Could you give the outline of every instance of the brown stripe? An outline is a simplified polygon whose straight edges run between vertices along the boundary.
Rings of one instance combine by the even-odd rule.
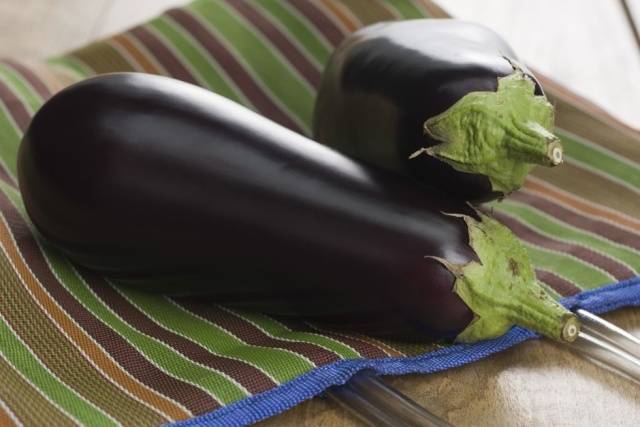
[[[4,162],[0,162],[0,180],[4,181],[6,184],[15,189],[19,188],[18,187],[18,184],[17,179],[12,177],[9,173],[7,168],[4,164]]]
[[[317,366],[323,365],[340,360],[336,354],[320,346],[314,344],[302,342],[294,342],[271,337],[258,328],[235,313],[231,310],[227,311],[214,307],[208,302],[191,298],[181,298],[173,301],[185,309],[216,325],[221,327],[238,337],[247,344],[256,346],[289,350],[304,356]]]
[[[235,9],[249,21],[264,35],[266,39],[273,43],[291,65],[315,88],[320,84],[321,73],[287,37],[268,19],[255,9],[255,6],[245,0],[226,0],[227,4]]]
[[[302,1],[296,0],[287,0],[286,2],[301,13],[305,17],[315,26],[319,33],[323,35],[330,44],[335,47],[343,40],[346,34],[327,17],[320,9],[310,2],[306,0]]]
[[[446,11],[431,0],[416,0],[427,10],[428,14],[427,18],[452,18]]]
[[[31,115],[24,104],[8,85],[6,85],[0,78],[0,102],[4,104],[8,111],[18,127],[19,133],[25,132],[31,120]],[[17,180],[11,176],[6,167],[3,164],[0,168],[0,180],[4,181],[13,188],[17,188]],[[20,73],[29,71],[22,65],[10,60],[5,60],[1,62],[10,66]],[[4,144],[19,144],[19,141],[13,141],[7,140],[0,142]],[[6,162],[9,159],[2,159]],[[32,77],[37,80],[35,76]],[[23,74],[25,78],[27,77]]]
[[[99,74],[115,72],[136,72],[135,68],[115,49],[110,45],[104,42],[96,42],[85,47],[74,51],[69,54],[81,61],[94,71]]]
[[[0,403],[0,426],[6,427],[10,427],[19,426],[19,424],[16,424],[16,421],[14,421],[14,417],[17,418],[15,415],[11,414],[8,412],[9,408],[5,408],[2,403],[1,405]]]
[[[347,343],[346,339],[353,343],[358,342],[363,343],[371,347],[375,352],[367,354],[365,357],[371,358],[388,357],[394,355],[387,351],[388,347],[385,345],[380,345],[378,340],[371,339],[365,335],[357,333],[341,332],[329,329],[312,322],[308,322],[309,326],[318,333],[335,338],[339,337],[343,339],[343,342]],[[353,344],[349,344],[351,345],[353,348]]]
[[[324,336],[331,338],[352,348],[363,357],[368,358],[383,358],[389,355],[377,347],[365,341],[346,335],[324,330],[321,333],[317,328],[310,326],[307,322],[289,317],[285,317],[275,316],[276,320],[293,331],[298,332],[321,334]]]
[[[29,69],[32,73],[36,75],[40,81],[44,84],[51,94],[54,94],[63,88],[67,86],[65,79],[61,78],[58,72],[45,61],[40,62],[36,62],[22,63],[24,67]]]
[[[580,293],[582,290],[576,286],[576,285],[552,272],[542,269],[536,267],[535,272],[538,279],[548,285],[562,296],[564,297],[574,295]]]
[[[161,74],[160,70],[150,61],[146,54],[144,54],[125,34],[121,34],[113,37],[112,39],[113,43],[116,43],[130,55],[144,72],[152,74]]]
[[[44,86],[49,93],[49,97],[56,93],[66,86],[59,79],[55,74],[55,71],[50,67],[46,61],[40,61],[36,62],[22,62],[23,68],[30,70]]]
[[[559,106],[562,102],[575,107],[583,112],[587,116],[584,120],[592,120],[612,129],[628,133],[637,139],[640,138],[640,130],[629,125],[621,121],[599,106],[570,90],[563,85],[534,69],[532,69],[537,78],[541,83],[545,90],[547,97],[551,100],[554,105]]]
[[[58,280],[49,268],[48,264],[24,221],[3,192],[0,192],[0,209],[4,214],[20,251],[29,268],[35,275],[40,283],[63,309],[113,357],[120,365],[141,382],[185,406],[190,411],[194,413],[200,413],[215,409],[218,405],[217,401],[204,391],[190,384],[181,381],[167,374],[148,361],[136,348],[131,345],[115,331],[106,325],[74,298]],[[5,245],[9,245],[9,240]]]
[[[600,146],[628,159],[640,164],[640,136],[634,133],[612,127],[593,119],[582,111],[568,103],[560,102],[555,107],[558,127],[587,140],[597,146]]]
[[[577,227],[600,235],[614,242],[625,245],[640,250],[640,235],[619,228],[606,222],[597,220],[580,215],[562,206],[536,194],[528,191],[519,191],[509,196],[514,200],[519,201],[527,205],[543,211],[553,217]]]
[[[262,371],[243,361],[229,358],[212,353],[200,345],[160,326],[125,298],[104,280],[83,270],[81,274],[94,292],[116,313],[133,327],[147,335],[155,338],[169,345],[180,353],[193,361],[228,375],[248,390],[251,394],[257,394],[273,388],[278,385]]]
[[[532,175],[545,181],[551,182],[555,186],[586,199],[617,210],[635,218],[640,218],[640,206],[638,193],[633,191],[599,175],[593,173],[568,161],[560,167],[553,168],[543,167],[538,167],[533,170]]]
[[[388,343],[392,341],[390,339],[389,341],[375,338],[364,335],[357,334],[357,335],[354,334],[355,337],[365,340],[383,350],[388,356],[395,357],[406,357],[406,354],[402,352],[396,348],[394,342],[393,346]]]
[[[570,206],[577,210],[589,215],[596,216],[632,230],[640,232],[640,220],[634,219],[615,211],[599,206],[592,202],[584,199],[580,199],[568,193],[561,192],[554,188],[551,184],[544,181],[530,177],[525,182],[524,187],[528,191],[538,193],[546,197]]]
[[[8,59],[1,61],[5,64],[12,68],[24,78],[33,88],[43,100],[47,100],[48,98],[52,96],[52,92],[40,77],[30,69],[19,62]]]
[[[35,283],[26,284],[36,278],[29,274],[29,268],[24,262],[20,262],[20,256],[15,246],[10,243],[9,231],[4,223],[0,221],[0,238],[11,261],[3,255],[0,255],[0,276],[3,284],[0,288],[0,300],[11,301],[13,306],[20,307],[19,311],[5,306],[0,307],[6,321],[34,355],[58,377],[61,381],[121,423],[125,423],[129,419],[141,424],[152,425],[168,421],[148,407],[126,394],[97,369],[63,332],[59,326],[46,315],[52,307],[46,305],[41,307],[36,303],[26,288],[33,288]]]
[[[115,42],[113,38],[108,38],[100,42],[111,47],[133,70],[133,72],[145,72],[141,68],[137,61],[133,58],[127,50],[122,47],[119,43]]]
[[[42,395],[38,389],[24,378],[2,357],[0,357],[0,400],[4,401],[8,407],[19,420],[26,425],[39,426],[67,426],[76,425],[75,421],[64,413],[50,401]],[[5,421],[0,416],[0,426],[5,426]]]
[[[626,266],[607,256],[603,255],[588,248],[574,243],[568,243],[543,235],[516,219],[500,212],[494,211],[494,217],[506,225],[522,239],[539,246],[563,253],[571,254],[586,262],[595,266],[611,274],[618,280],[623,280],[628,278],[635,277],[635,273]]]
[[[38,285],[37,280],[29,270],[22,259],[18,256],[13,261],[25,274],[23,281],[33,296],[41,305],[46,307],[49,315],[66,333],[85,354],[91,355],[92,361],[115,382],[119,384],[126,390],[138,398],[168,415],[173,419],[178,419],[188,417],[189,413],[165,397],[141,385],[130,377],[118,364],[113,361],[105,350],[100,347],[75,323],[69,317],[43,289]],[[10,242],[6,242],[5,246],[9,247]]]
[[[405,20],[404,16],[400,13],[401,12],[395,8],[398,7],[394,4],[390,4],[385,0],[372,0],[380,7],[385,9],[387,13],[391,16],[390,20]],[[420,14],[421,8],[419,5],[417,8]]]
[[[354,16],[351,16],[348,12],[344,10],[344,4],[330,0],[315,0],[319,3],[318,8],[326,12],[326,14],[330,19],[332,17],[338,20],[345,28],[348,33],[354,32],[357,29],[363,25],[356,20]]]
[[[190,414],[171,401],[134,381],[125,371],[110,358],[105,351],[89,338],[85,331],[72,321],[69,317],[43,289],[39,284],[37,279],[29,269],[20,256],[17,249],[10,238],[10,231],[1,224],[0,225],[5,234],[0,235],[1,241],[9,254],[13,263],[20,274],[24,284],[29,290],[33,298],[46,308],[48,314],[58,327],[64,331],[69,339],[87,355],[91,355],[92,362],[104,372],[110,379],[141,400],[167,414],[174,419],[186,418]],[[166,421],[170,420],[162,417]]]
[[[45,76],[49,84],[53,89],[54,94],[66,87],[85,79],[79,75],[77,71],[73,70],[67,65],[54,62],[44,62],[41,64],[34,65],[40,75]],[[76,62],[78,61],[72,58],[67,58],[71,61]],[[84,67],[84,63],[79,65]],[[90,73],[92,71],[86,70]]]
[[[165,44],[150,31],[146,28],[142,26],[138,26],[129,31],[129,34],[139,40],[155,58],[167,71],[171,77],[197,85],[200,84],[195,77],[182,63]]]
[[[384,8],[382,4],[375,1],[369,1],[363,2],[359,0],[341,0],[342,4],[351,10],[355,16],[357,16],[364,25],[368,25],[382,21],[396,20],[399,19],[388,10],[390,9]],[[359,27],[363,25],[358,25]]]
[[[304,132],[257,84],[247,71],[211,31],[189,13],[181,9],[173,9],[167,13],[174,21],[192,34],[192,35],[201,45],[222,67],[233,80],[238,87],[261,114],[299,133],[304,134]]]
[[[0,78],[0,100],[5,106],[18,127],[18,129],[21,133],[25,132],[31,120],[31,116],[26,107],[20,99],[6,83]],[[3,143],[7,143],[5,140]]]

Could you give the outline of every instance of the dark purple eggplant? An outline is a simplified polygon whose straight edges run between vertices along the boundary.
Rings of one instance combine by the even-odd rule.
[[[560,340],[575,317],[552,300],[536,282],[525,250],[506,228],[459,202],[450,201],[398,175],[360,163],[282,127],[226,99],[196,87],[162,77],[133,74],[116,74],[83,81],[52,97],[34,117],[19,149],[19,183],[28,214],[42,236],[77,264],[123,285],[175,295],[207,295],[217,302],[278,315],[299,316],[380,336],[419,340],[445,338],[471,341],[499,335],[515,324],[526,325]]]
[[[353,157],[409,176],[425,184],[440,188],[452,197],[477,202],[498,198],[519,188],[534,165],[554,166],[562,161],[562,145],[553,133],[554,111],[532,73],[518,62],[515,53],[496,33],[480,25],[454,20],[411,20],[376,24],[353,33],[334,51],[324,71],[315,107],[313,129],[314,139]]]

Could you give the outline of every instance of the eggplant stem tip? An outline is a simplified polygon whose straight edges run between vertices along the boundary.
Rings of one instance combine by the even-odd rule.
[[[576,340],[579,334],[580,330],[580,322],[576,316],[572,315],[573,316],[569,317],[564,325],[562,332],[562,339],[568,342],[572,342]]]
[[[549,145],[549,156],[551,161],[554,166],[556,166],[562,163],[563,159],[563,151],[562,147],[558,142],[554,142]]]

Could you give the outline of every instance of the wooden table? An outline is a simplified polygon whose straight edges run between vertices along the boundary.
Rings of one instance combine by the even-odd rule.
[[[391,384],[438,415],[458,426],[640,426],[640,387],[588,362],[556,344],[544,340],[525,343],[505,352],[468,366],[433,375],[414,375],[388,379]],[[640,126],[640,55],[629,41],[621,15],[609,9],[614,0],[538,0],[534,2],[495,0],[442,0],[443,5],[459,16],[489,24],[507,36],[521,55],[540,69],[582,94],[595,100],[633,125]],[[92,39],[117,31],[156,14],[165,8],[186,2],[182,0],[1,0],[0,5],[0,56],[12,54],[21,57],[39,58],[84,44]],[[359,424],[334,403],[320,399],[314,399],[265,422],[263,426],[342,426]],[[624,310],[606,317],[640,335],[640,310]],[[557,16],[549,13],[554,7],[566,13]],[[640,12],[640,0],[632,0]]]

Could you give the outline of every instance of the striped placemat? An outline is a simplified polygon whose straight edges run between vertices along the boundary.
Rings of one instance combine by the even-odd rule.
[[[375,359],[388,372],[434,371],[477,359],[528,337],[526,331],[497,343],[441,348],[435,345],[409,345],[322,330],[317,326],[233,310],[194,299],[173,299],[115,287],[102,278],[78,269],[35,235],[25,213],[16,183],[16,152],[31,117],[48,97],[68,84],[96,74],[118,71],[135,71],[167,75],[208,88],[299,132],[309,136],[315,93],[323,67],[333,49],[350,31],[380,20],[446,17],[442,10],[427,0],[197,0],[184,8],[175,9],[143,25],[41,64],[25,64],[11,59],[0,62],[0,275],[0,425],[24,424],[29,425],[159,425],[213,412],[198,422],[231,423],[255,421],[281,411],[346,378],[354,370]],[[523,239],[535,264],[538,277],[558,298],[638,276],[640,269],[640,135],[548,79],[542,81],[557,110],[557,131],[566,146],[566,164],[555,169],[537,168],[522,190],[503,202],[491,205],[495,215]],[[624,283],[623,289],[640,286],[633,280]]]

